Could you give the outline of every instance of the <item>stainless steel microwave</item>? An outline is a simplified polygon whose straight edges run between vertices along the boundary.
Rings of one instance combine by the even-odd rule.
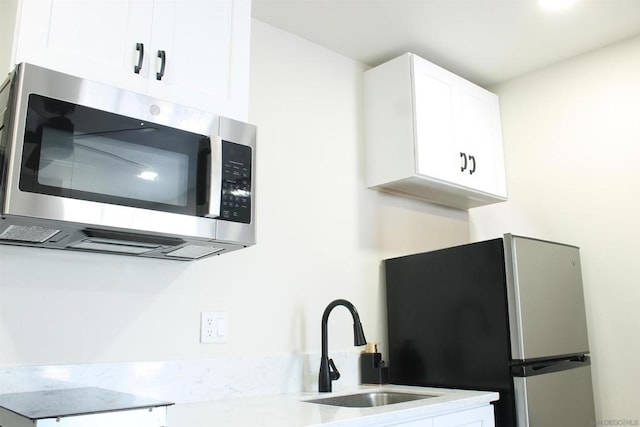
[[[255,244],[255,188],[256,128],[252,125],[24,63],[17,66],[0,88],[0,243],[179,260],[190,260],[221,254]]]

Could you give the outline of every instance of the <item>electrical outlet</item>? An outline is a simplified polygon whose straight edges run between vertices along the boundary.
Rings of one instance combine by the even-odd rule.
[[[200,330],[201,332],[200,343],[223,343],[228,341],[228,312],[201,312],[201,325]]]

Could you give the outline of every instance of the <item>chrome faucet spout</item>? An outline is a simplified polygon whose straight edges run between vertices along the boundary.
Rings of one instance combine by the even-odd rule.
[[[366,341],[358,313],[354,305],[348,301],[343,299],[338,299],[331,302],[326,308],[323,314],[321,326],[322,338],[322,350],[320,366],[318,388],[319,392],[332,392],[332,381],[339,379],[340,375],[332,359],[328,358],[328,319],[331,312],[335,307],[340,305],[346,307],[350,312],[353,318],[354,342],[354,346],[361,346],[366,344]]]

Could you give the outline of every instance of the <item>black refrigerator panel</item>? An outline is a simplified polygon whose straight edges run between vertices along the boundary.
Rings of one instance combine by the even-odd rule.
[[[508,338],[507,310],[503,247],[502,238],[443,250],[386,260],[385,265],[387,289],[388,326],[390,353],[391,379],[404,382],[413,381],[438,385],[481,386],[489,388],[499,387],[510,382],[510,348]]]
[[[513,384],[510,369],[511,360],[503,240],[497,239],[448,249],[385,260],[384,267],[386,276],[390,383],[401,384],[499,391],[502,397],[496,406],[497,425],[514,425]]]

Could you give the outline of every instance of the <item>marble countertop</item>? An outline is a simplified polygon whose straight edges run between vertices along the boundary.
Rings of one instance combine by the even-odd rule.
[[[96,387],[83,387],[78,388],[49,390],[6,394],[0,394],[0,407],[33,420],[116,411],[123,410],[147,408],[172,405],[172,403],[119,392]]]
[[[362,386],[338,393],[308,393],[227,399],[196,403],[178,404],[169,408],[167,414],[167,425],[171,427],[181,427],[229,425],[248,427],[269,426],[290,427],[313,426],[332,426],[367,427],[391,425],[463,410],[488,404],[499,399],[499,393],[489,392],[389,385],[384,386]],[[349,394],[354,392],[380,390],[430,394],[435,396],[426,399],[370,408],[354,408],[315,404],[305,401],[314,399]]]

